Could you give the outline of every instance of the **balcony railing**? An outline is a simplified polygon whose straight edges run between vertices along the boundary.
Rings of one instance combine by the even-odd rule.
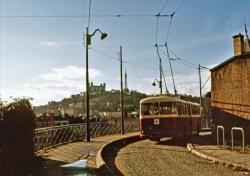
[[[83,142],[86,138],[86,126],[85,122],[80,124],[73,124],[69,125],[55,126],[43,128],[37,128],[35,131],[34,141],[35,147],[35,152],[36,152],[52,147],[66,143],[82,140]],[[121,133],[121,124],[120,122],[112,121],[109,121],[105,122],[95,122],[90,124],[90,132],[91,138],[101,136],[113,134],[117,134]],[[125,132],[134,132],[139,131],[139,127],[138,122],[139,121],[133,120],[129,121],[125,121]]]

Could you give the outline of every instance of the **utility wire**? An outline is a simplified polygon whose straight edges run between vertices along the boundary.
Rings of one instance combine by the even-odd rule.
[[[92,51],[106,57],[106,58],[116,61],[121,61],[115,57],[99,51],[92,48],[90,48],[90,51]],[[122,62],[136,67],[138,67],[143,69],[152,70],[154,69],[149,67],[139,65],[137,64],[132,63],[128,61],[124,61]]]
[[[0,15],[0,18],[89,18],[89,16],[87,15]],[[148,14],[122,14],[112,15],[105,14],[101,15],[91,15],[91,18],[113,18],[130,17],[128,18],[137,17],[171,17],[171,14],[162,14],[158,15]]]
[[[184,62],[188,64],[194,66],[192,67],[196,67],[199,65],[194,63],[193,63],[185,59],[178,57],[174,51],[170,48],[168,46],[169,51],[176,57],[176,60],[179,60]],[[174,58],[173,60],[175,60]]]
[[[144,69],[149,70],[153,70],[153,68],[149,67],[142,66],[137,64],[133,64],[129,62],[124,61],[123,63],[133,66]]]
[[[168,39],[170,32],[172,24],[173,17],[175,13],[174,11],[171,15],[170,22],[169,21],[168,31],[166,37],[166,41],[167,43]]]
[[[89,50],[95,52],[103,56],[105,56],[105,57],[115,61],[120,61],[120,60],[113,56],[107,54],[99,51],[92,48],[88,48],[91,49]]]
[[[153,48],[156,46],[154,45],[123,45],[123,48]],[[120,48],[117,46],[100,46],[98,47],[99,46],[93,48]],[[159,45],[157,46],[159,47],[165,47],[165,45],[161,45],[163,44]]]
[[[179,58],[171,58],[170,56],[170,60],[173,61],[177,61],[174,63],[180,64],[186,66],[190,68],[191,67],[194,69],[198,68],[197,67],[197,65],[190,64],[189,62]],[[168,57],[168,56],[165,52],[160,49],[160,50],[164,55]],[[172,72],[175,73],[177,72]]]
[[[181,7],[184,3],[185,0],[182,0],[178,6],[177,4],[176,10],[175,8],[174,12],[177,12]]]
[[[210,75],[205,82],[201,88],[202,90],[203,88],[209,80],[211,77],[211,75]]]
[[[163,5],[159,12],[160,13],[163,11],[168,3],[169,0],[166,0],[165,4]]]
[[[91,52],[94,52],[99,54],[105,57],[106,58],[111,60],[120,62],[121,61],[114,56],[112,56],[108,54],[102,52],[92,48],[89,48]],[[123,61],[123,63],[139,68],[149,70],[154,70],[154,68],[149,67],[140,65],[138,64],[132,63],[134,62],[127,61]],[[178,72],[173,72],[176,73],[182,74],[184,73]],[[170,73],[167,71],[165,72],[163,73]]]
[[[91,0],[89,2],[89,8],[88,21],[88,28],[90,28],[90,23],[91,9]]]
[[[156,30],[155,39],[155,43],[157,43],[158,39],[158,29],[159,21],[159,17],[157,15],[156,24]]]

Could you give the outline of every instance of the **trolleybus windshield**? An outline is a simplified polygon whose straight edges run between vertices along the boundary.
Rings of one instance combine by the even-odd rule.
[[[176,103],[174,102],[161,102],[160,105],[160,114],[177,114]]]
[[[143,103],[141,106],[141,110],[143,115],[153,115],[154,113],[154,108],[153,103]]]
[[[157,115],[161,114],[159,115],[172,114],[177,114],[177,110],[176,103],[174,102],[156,102],[154,103],[145,103],[141,104],[141,113],[144,115]]]

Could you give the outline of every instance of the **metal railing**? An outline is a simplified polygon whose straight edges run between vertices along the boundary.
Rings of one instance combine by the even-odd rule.
[[[232,148],[231,148],[233,151],[234,147],[234,137],[233,132],[236,131],[241,131],[242,135],[242,139],[243,153],[245,153],[245,138],[244,129],[239,127],[233,127],[231,130],[231,134]]]
[[[57,126],[42,128],[35,129],[34,143],[35,145],[35,152],[36,152],[52,147],[66,143],[72,142],[74,141],[85,140],[86,138],[86,126],[85,122],[80,124],[76,124],[68,125]],[[121,133],[121,124],[120,122],[112,121],[109,121],[105,122],[95,122],[90,124],[90,134],[92,138],[95,137],[113,134],[117,134]],[[125,121],[125,132],[134,132],[139,131],[139,128],[138,121]]]
[[[217,145],[221,144],[218,142],[220,142],[219,139],[219,129],[223,130],[222,131],[222,137],[223,143],[223,147],[225,147],[225,136],[224,127],[222,126],[217,126]]]

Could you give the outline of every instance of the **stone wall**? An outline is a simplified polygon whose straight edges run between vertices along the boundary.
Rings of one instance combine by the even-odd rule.
[[[250,120],[250,55],[247,57],[238,57],[232,61],[215,70],[212,70],[212,107],[219,108],[227,112],[246,119]]]

